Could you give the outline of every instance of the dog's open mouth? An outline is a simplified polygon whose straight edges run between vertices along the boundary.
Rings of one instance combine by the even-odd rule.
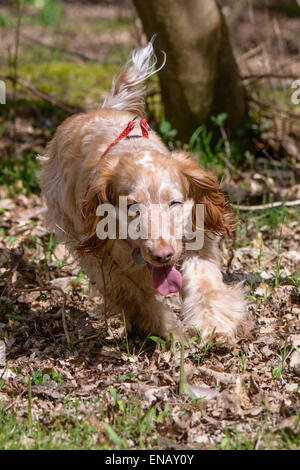
[[[176,269],[174,265],[167,265],[159,267],[150,264],[145,261],[139,249],[137,248],[133,250],[132,255],[133,261],[137,264],[142,265],[146,265],[151,272],[152,276],[153,284],[158,293],[163,296],[178,292],[182,286],[182,277],[180,272]]]
[[[166,296],[167,295],[178,292],[182,286],[182,277],[180,272],[176,269],[174,265],[169,265],[161,267],[152,266],[150,267],[152,274],[153,285],[160,295]]]

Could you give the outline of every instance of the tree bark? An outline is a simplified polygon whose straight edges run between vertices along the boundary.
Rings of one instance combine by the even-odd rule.
[[[225,125],[229,131],[233,131],[243,126],[247,115],[247,109],[245,91],[240,80],[238,68],[234,58],[225,21],[221,12],[215,0],[150,0],[132,0],[143,23],[144,30],[149,40],[154,33],[159,33],[155,42],[156,49],[164,50],[167,54],[167,62],[165,66],[159,73],[162,96],[166,118],[178,132],[178,136],[183,140],[187,141],[198,126],[204,123],[210,126],[211,122],[210,117],[225,112],[229,115]]]

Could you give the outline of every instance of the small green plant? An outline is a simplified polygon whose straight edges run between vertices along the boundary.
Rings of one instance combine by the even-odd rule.
[[[125,381],[130,380],[136,376],[133,374],[124,374],[126,375],[122,375],[118,377],[117,382],[120,383]]]
[[[0,426],[1,430],[0,437],[0,448],[6,450],[37,449],[35,450],[72,449],[90,449],[101,448],[95,442],[95,435],[96,429],[91,426],[88,420],[79,420],[63,412],[52,420],[51,426],[45,425],[38,420],[33,419],[34,415],[30,409],[31,400],[28,400],[29,410],[24,417],[17,416],[17,414],[5,410],[5,407],[0,407]],[[29,416],[31,416],[31,422],[29,422]]]
[[[153,433],[153,427],[156,423],[160,423],[169,413],[169,405],[167,402],[162,412],[158,412],[154,406],[150,406],[146,411],[142,409],[141,405],[134,399],[129,402],[126,402],[120,398],[117,392],[113,387],[109,387],[108,389],[113,399],[113,408],[110,414],[111,418],[110,422],[108,426],[104,426],[108,436],[118,449],[128,449],[128,439],[133,438],[137,439],[141,449],[145,448],[146,438]]]
[[[300,270],[297,270],[294,276],[288,276],[287,278],[293,286],[297,289],[299,289],[300,287]]]
[[[45,259],[48,264],[53,254],[53,252],[56,246],[56,239],[54,235],[52,234],[50,234],[48,243],[45,243],[43,246],[45,255]]]
[[[58,373],[54,371],[50,373],[50,375],[47,373],[43,373],[42,371],[38,370],[33,372],[32,377],[33,383],[36,385],[47,382],[48,381],[52,379],[53,380],[57,382],[63,382],[63,381]]]
[[[290,219],[288,208],[284,204],[280,206],[268,209],[259,213],[249,213],[248,217],[254,218],[253,219],[257,233],[263,226],[269,226],[271,230],[271,234],[275,234],[279,226],[283,224],[284,220],[287,223]],[[269,197],[264,197],[262,203],[265,204],[273,201]]]
[[[42,371],[38,370],[38,371],[33,372],[33,381],[35,385],[37,385],[41,383],[48,382],[46,381],[50,380],[50,376],[47,374],[43,374]]]
[[[108,436],[115,445],[121,450],[125,450],[127,447],[123,440],[121,439],[120,438],[110,425],[111,424],[105,423],[103,423],[103,425],[106,431]]]
[[[246,357],[243,351],[242,351],[236,356],[237,358],[241,363],[241,371],[242,373],[245,372],[246,368],[247,360],[246,362]]]
[[[132,357],[132,354],[130,353],[128,337],[127,329],[126,324],[126,320],[125,315],[123,310],[122,314],[124,330],[125,338],[126,352],[128,357]]]
[[[170,407],[170,405],[168,401],[165,405],[164,410],[156,416],[156,422],[159,423],[166,417],[169,415]]]
[[[61,2],[58,0],[25,0],[25,3],[32,5],[36,10],[36,14],[39,21],[45,26],[52,27],[57,26],[61,17],[62,13]]]
[[[220,443],[220,450],[255,450],[255,442],[249,439],[240,432],[239,432],[235,426],[232,430],[225,426],[224,432],[225,436]]]
[[[223,170],[227,167],[233,171],[235,171],[236,165],[241,161],[241,153],[235,142],[230,142],[225,129],[225,122],[228,116],[226,113],[222,113],[216,116],[212,116],[211,120],[217,128],[217,131],[210,129],[208,129],[206,125],[199,126],[192,135],[189,142],[189,151],[192,153],[199,153],[199,161],[206,169],[210,164]]]
[[[199,153],[199,162],[205,167],[207,167],[208,163],[216,160],[215,155],[212,150],[212,141],[213,135],[212,131],[207,131],[206,126],[202,125],[192,134],[189,143],[189,151],[192,153]]]
[[[150,339],[157,344],[161,344],[160,345],[164,351],[166,348],[166,341],[159,337],[155,336],[149,336],[149,340]]]
[[[259,248],[258,261],[258,266],[261,267],[261,265],[263,254],[263,244],[262,240],[261,240]]]
[[[53,371],[51,374],[51,379],[57,382],[63,382],[63,380],[60,376],[56,371]]]
[[[19,193],[25,190],[26,194],[37,193],[39,192],[39,188],[37,174],[40,167],[34,156],[33,152],[29,152],[20,160],[15,160],[13,157],[2,161],[0,169],[0,185],[4,185],[8,188],[9,197],[14,198],[16,193]],[[20,180],[22,184],[19,184]]]
[[[192,354],[192,358],[193,356],[198,362],[198,366],[200,366],[204,361],[209,359],[208,355],[209,351],[217,345],[217,343],[214,339],[215,332],[215,328],[214,328],[211,333],[207,341],[205,342],[200,332],[197,331],[197,336],[192,337],[187,344],[191,344],[196,342],[200,340],[200,344],[202,345],[202,349],[200,353]]]
[[[222,113],[216,116],[212,116],[211,119],[214,124],[219,127],[223,127],[225,124],[226,119],[228,118],[228,114],[226,113]]]
[[[75,280],[74,279],[74,284],[77,285],[83,280],[85,275],[83,271],[81,270],[79,270],[79,271]]]
[[[168,144],[169,142],[173,142],[178,132],[177,130],[172,128],[171,124],[168,121],[164,120],[163,119],[159,125],[159,132],[165,144]]]
[[[144,349],[144,347],[146,343],[149,338],[150,335],[148,334],[142,344],[138,351],[137,356],[140,356],[141,355],[149,349],[149,348]]]
[[[277,347],[278,347],[281,359],[281,360],[278,366],[274,367],[272,370],[272,377],[275,379],[279,380],[281,377],[284,367],[287,357],[290,355],[291,351],[288,354],[287,348],[288,344],[287,340],[286,340],[282,349],[280,347],[278,343],[277,342]]]

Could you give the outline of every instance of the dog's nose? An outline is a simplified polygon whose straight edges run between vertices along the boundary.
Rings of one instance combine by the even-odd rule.
[[[162,263],[167,263],[171,259],[174,254],[174,251],[172,247],[167,247],[165,248],[152,250],[151,254],[153,259],[157,262]]]

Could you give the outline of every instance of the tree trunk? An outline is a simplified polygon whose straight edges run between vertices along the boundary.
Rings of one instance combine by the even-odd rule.
[[[150,39],[154,33],[159,33],[154,45],[167,53],[167,61],[165,66],[159,73],[162,95],[166,118],[178,132],[181,139],[188,140],[197,127],[204,123],[211,125],[210,117],[225,112],[229,115],[226,124],[229,131],[233,131],[243,126],[247,113],[247,108],[244,89],[240,81],[239,72],[231,48],[227,26],[220,10],[215,0],[132,0],[142,21],[146,35]]]

